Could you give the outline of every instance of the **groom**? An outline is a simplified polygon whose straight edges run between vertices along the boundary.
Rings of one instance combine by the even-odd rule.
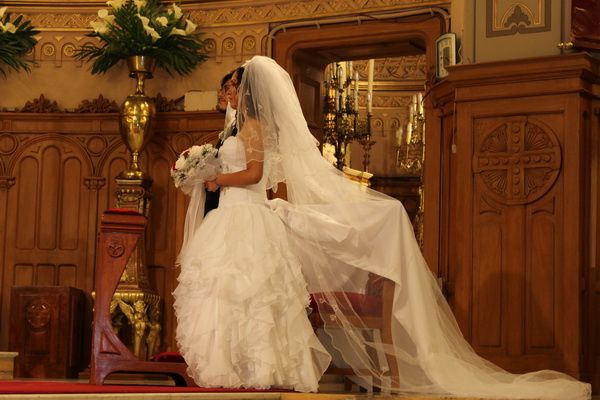
[[[219,140],[216,145],[216,149],[219,149],[223,144],[226,139],[230,136],[234,136],[237,134],[236,117],[228,121],[226,117],[224,129],[219,136]],[[210,211],[218,207],[219,202],[220,190],[218,189],[215,191],[206,190],[206,196],[204,214],[205,216]],[[221,81],[221,85],[220,94],[227,98],[227,92],[230,90],[237,90],[236,82],[231,81],[236,70],[234,70],[224,76]],[[223,108],[219,104],[217,108],[220,111],[224,113],[227,111],[227,107]]]

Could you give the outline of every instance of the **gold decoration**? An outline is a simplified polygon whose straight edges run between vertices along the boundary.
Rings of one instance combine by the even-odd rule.
[[[156,108],[155,101],[144,94],[144,85],[146,79],[151,79],[156,64],[155,60],[146,56],[134,56],[127,59],[127,63],[130,71],[130,77],[136,78],[136,90],[134,94],[127,97],[121,108],[120,125],[120,130],[122,138],[131,154],[130,167],[125,171],[121,172],[118,178],[135,180],[144,179],[149,179],[139,166],[139,155],[153,136],[156,122]]]

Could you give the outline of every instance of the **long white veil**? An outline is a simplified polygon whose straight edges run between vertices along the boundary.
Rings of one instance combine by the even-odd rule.
[[[334,359],[352,368],[363,386],[376,385],[387,391],[398,391],[506,398],[590,399],[591,386],[555,371],[540,371],[521,375],[509,373],[479,357],[463,337],[453,315],[425,261],[416,242],[410,221],[401,203],[387,196],[349,181],[322,157],[307,126],[293,85],[288,73],[269,57],[255,56],[246,66],[239,88],[240,104],[237,123],[241,130],[245,115],[256,115],[262,129],[267,187],[275,189],[278,183],[285,183],[289,202],[273,199],[269,204],[286,224],[294,245],[303,262],[303,270],[311,293],[319,293],[318,310],[336,310],[336,324],[325,324],[325,339],[334,349]],[[348,293],[363,293],[371,273],[393,281],[392,333],[393,345],[384,344],[379,332],[355,326],[346,315],[352,310]],[[391,379],[388,373],[390,366],[384,354],[394,355],[400,380]]]

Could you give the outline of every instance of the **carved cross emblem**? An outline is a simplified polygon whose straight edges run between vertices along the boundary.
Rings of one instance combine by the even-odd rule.
[[[552,186],[558,177],[561,166],[561,149],[557,137],[549,128],[525,119],[508,121],[494,128],[491,132],[482,134],[480,144],[476,149],[473,158],[473,170],[483,184],[486,192],[493,198],[503,204],[525,204],[535,201],[545,194]]]

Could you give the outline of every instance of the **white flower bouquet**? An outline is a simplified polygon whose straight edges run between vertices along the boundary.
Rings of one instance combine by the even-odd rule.
[[[196,26],[175,3],[168,7],[159,0],[110,0],[106,2],[109,8],[98,10],[98,20],[90,22],[93,31],[86,36],[100,39],[100,44],[86,44],[76,49],[74,56],[78,60],[93,61],[92,74],[104,73],[119,61],[137,55],[142,55],[154,58],[158,67],[171,74],[175,72],[183,76],[191,73],[196,66],[207,58],[204,41],[200,39],[201,34],[196,30]]]
[[[214,179],[221,168],[220,160],[217,157],[218,150],[211,144],[205,144],[200,146],[196,145],[182,152],[177,160],[171,168],[171,174],[176,188],[181,188],[187,194],[191,193],[192,187],[197,184]]]

